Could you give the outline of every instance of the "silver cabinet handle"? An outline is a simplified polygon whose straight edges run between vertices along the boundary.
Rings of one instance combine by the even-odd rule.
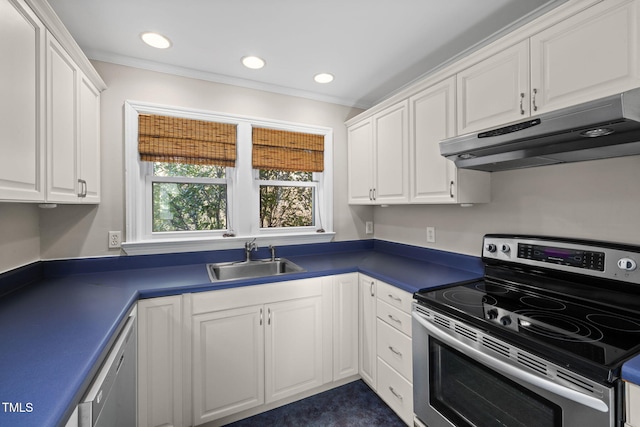
[[[78,179],[79,187],[80,187],[79,192],[77,195],[78,197],[82,198],[86,197],[87,193],[87,185],[86,181],[82,179]]]
[[[374,282],[372,281],[370,285],[370,293],[371,297],[374,297],[375,296],[374,289]]]
[[[454,198],[454,194],[453,190],[454,186],[454,181],[450,181],[450,197],[453,198]]]
[[[393,295],[394,294],[388,294],[388,297],[395,301],[400,302],[402,301],[402,299]]]
[[[602,412],[607,412],[609,409],[606,403],[593,397],[586,395],[574,390],[552,382],[520,369],[484,353],[465,343],[459,341],[447,333],[438,329],[418,313],[413,312],[412,316],[421,326],[425,328],[429,335],[434,337],[481,363],[499,372],[510,375],[523,381],[541,388],[552,393]]]
[[[400,357],[402,357],[402,353],[397,350],[391,346],[388,346],[389,350],[396,355]]]
[[[371,201],[373,200],[372,193],[372,189],[369,189],[369,200]]]
[[[393,315],[389,314],[388,317],[393,321],[397,323],[402,324],[402,321],[401,320],[394,317]]]
[[[389,386],[389,389],[393,395],[397,398],[402,401],[403,399],[402,395],[398,393],[394,390],[392,386]]]
[[[268,309],[268,320],[267,324],[270,325],[271,325],[271,311],[272,310]]]
[[[260,319],[259,323],[261,327],[263,324],[263,310],[261,307],[260,312]]]
[[[376,190],[377,189],[373,188],[373,199],[371,200],[375,201],[376,199]]]
[[[521,94],[520,92],[520,112],[522,116],[523,114],[524,116],[525,112],[523,108],[523,105],[525,94],[523,91]]]
[[[538,110],[538,108],[536,104],[536,96],[538,92],[539,91],[535,88],[533,88],[533,93],[532,100],[533,110],[536,111]]]

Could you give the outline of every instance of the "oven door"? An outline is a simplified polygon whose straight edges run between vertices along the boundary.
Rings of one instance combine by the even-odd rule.
[[[414,410],[418,419],[430,427],[504,426],[559,427],[614,427],[614,389],[603,386],[573,373],[566,380],[561,378],[566,371],[547,362],[528,354],[481,331],[415,304],[413,314]]]

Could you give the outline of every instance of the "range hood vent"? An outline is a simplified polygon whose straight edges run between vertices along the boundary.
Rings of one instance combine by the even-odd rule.
[[[527,120],[503,127],[446,139],[440,142],[440,150],[442,155],[455,162],[457,167],[485,171],[499,171],[563,163],[575,162],[640,154],[640,88],[612,96],[532,117]]]

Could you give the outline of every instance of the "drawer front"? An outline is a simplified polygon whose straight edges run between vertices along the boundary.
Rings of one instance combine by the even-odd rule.
[[[407,380],[412,381],[412,342],[410,338],[378,319],[377,322],[377,355],[406,378]]]
[[[382,360],[378,358],[377,366],[378,376],[378,386],[377,391],[380,396],[400,417],[407,425],[412,425],[413,419],[413,388],[411,384]]]
[[[398,330],[410,337],[411,337],[412,323],[410,315],[378,299],[377,304],[377,316],[383,321]]]
[[[407,292],[383,282],[378,281],[377,286],[377,294],[379,299],[395,307],[410,315],[412,307],[411,307],[413,296],[411,293]]]

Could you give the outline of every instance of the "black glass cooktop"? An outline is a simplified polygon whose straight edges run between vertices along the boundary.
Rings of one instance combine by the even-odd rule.
[[[416,299],[444,312],[461,317],[480,327],[528,344],[538,350],[551,349],[564,354],[568,353],[605,367],[613,367],[640,350],[640,314],[631,310],[617,308],[597,300],[587,301],[547,290],[490,279],[476,281],[431,291],[427,290],[416,293]]]

